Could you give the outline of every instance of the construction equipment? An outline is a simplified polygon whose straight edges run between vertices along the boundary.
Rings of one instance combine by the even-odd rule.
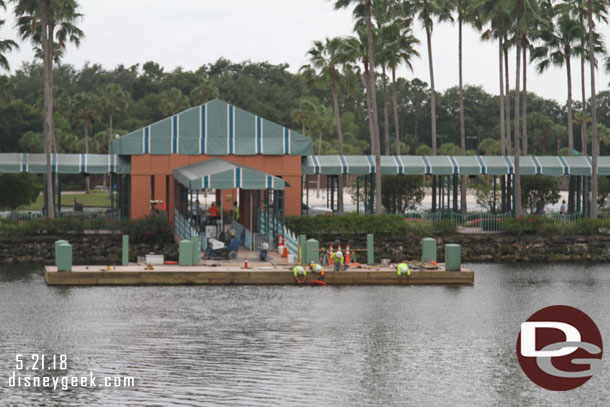
[[[262,261],[267,261],[268,257],[269,244],[267,242],[263,242],[261,245],[261,247],[259,255],[259,259]]]
[[[240,244],[240,240],[235,237],[235,231],[231,230],[225,238],[225,242],[214,238],[208,238],[207,244],[207,248],[203,259],[236,259]]]

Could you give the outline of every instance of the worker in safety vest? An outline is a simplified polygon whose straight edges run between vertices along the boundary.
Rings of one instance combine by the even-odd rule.
[[[310,264],[310,268],[311,272],[316,273],[323,273],[324,270],[322,266],[319,264],[312,261]]]
[[[298,283],[304,283],[306,276],[307,272],[303,266],[298,265],[293,268],[293,272],[294,276]]]
[[[239,220],[240,214],[240,210],[237,201],[233,202],[234,207],[233,210],[233,219],[237,221]]]
[[[343,256],[343,254],[340,250],[336,252],[331,256],[334,266],[334,271],[344,271],[346,270],[348,266],[344,263],[345,260]]]
[[[397,274],[399,279],[406,278],[410,277],[411,273],[410,269],[406,263],[401,263],[397,265]]]

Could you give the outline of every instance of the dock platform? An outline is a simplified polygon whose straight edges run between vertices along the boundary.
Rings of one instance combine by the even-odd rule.
[[[185,266],[171,265],[154,265],[151,271],[145,265],[111,266],[110,268],[103,266],[73,266],[71,271],[58,271],[56,266],[45,266],[45,279],[48,285],[57,286],[135,285],[297,285],[290,265],[274,265],[266,263],[253,263],[247,269],[238,263],[228,262],[210,265]],[[394,268],[379,266],[364,266],[351,267],[345,272],[326,271],[324,280],[327,285],[467,285],[474,285],[474,271],[462,268],[462,271],[444,271],[444,264],[439,264],[436,269],[422,268],[411,272],[411,277],[399,279]],[[304,284],[308,285],[319,278],[318,274],[308,272]]]

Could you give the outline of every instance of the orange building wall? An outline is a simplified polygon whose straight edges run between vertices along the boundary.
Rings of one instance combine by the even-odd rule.
[[[212,158],[219,158],[233,163],[258,169],[269,174],[283,178],[290,186],[285,189],[286,205],[286,215],[301,215],[301,156],[266,156],[262,155],[250,156],[215,156],[199,155],[193,156],[173,154],[169,155],[145,155],[131,155],[131,185],[130,218],[143,218],[151,213],[150,199],[166,201],[166,176],[170,175],[169,203],[167,201],[167,208],[169,219],[173,223],[174,203],[174,188],[173,169]],[[237,200],[237,190],[227,190],[222,192],[224,199],[228,194],[232,197],[230,202],[225,200],[223,205],[226,211],[232,207],[232,201]],[[155,198],[151,198],[150,176],[154,176]],[[161,205],[156,208],[160,209]]]

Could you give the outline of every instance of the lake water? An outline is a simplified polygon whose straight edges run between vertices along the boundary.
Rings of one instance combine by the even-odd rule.
[[[550,392],[536,386],[521,371],[514,351],[520,324],[541,307],[556,304],[572,305],[584,311],[597,323],[603,338],[610,339],[610,266],[544,265],[513,266],[476,264],[476,285],[464,287],[423,286],[371,287],[275,287],[271,286],[89,287],[60,288],[45,286],[41,266],[0,267],[0,405],[44,405],[48,406],[117,405],[336,406],[438,406],[609,405],[610,396],[610,365],[580,388],[567,392]],[[10,377],[15,370],[15,354],[67,354],[68,371],[51,371],[45,375],[135,376],[135,387],[57,390],[8,387]],[[23,376],[32,372],[17,371]]]

